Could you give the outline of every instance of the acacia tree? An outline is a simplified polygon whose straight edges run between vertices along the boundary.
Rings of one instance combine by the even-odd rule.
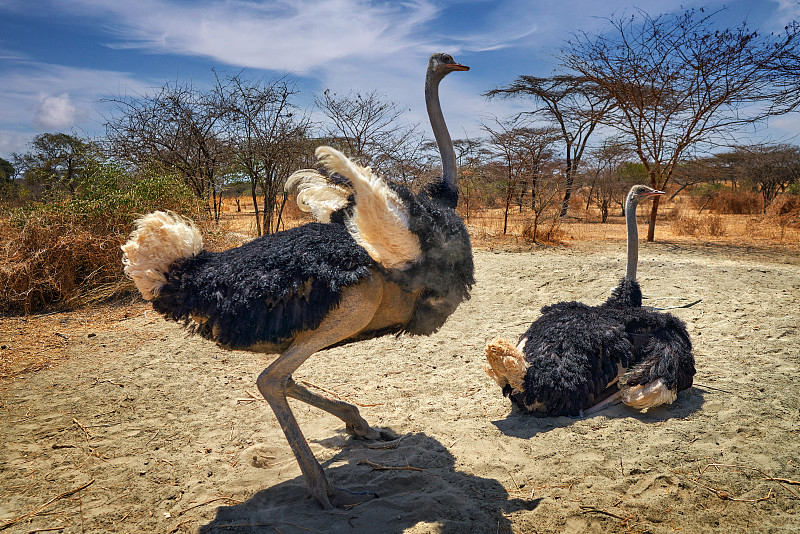
[[[105,100],[117,106],[115,116],[107,120],[106,127],[109,149],[112,155],[141,169],[156,168],[181,177],[199,199],[211,200],[214,219],[219,220],[222,205],[221,188],[221,179],[230,170],[231,156],[230,148],[223,134],[223,123],[224,110],[215,98],[216,94],[202,92],[191,85],[166,82],[154,95],[126,96]]]
[[[647,169],[652,187],[663,190],[688,149],[703,142],[714,142],[744,125],[793,109],[797,101],[788,94],[798,83],[790,77],[792,70],[784,64],[798,55],[797,26],[790,26],[780,35],[760,35],[748,29],[746,23],[734,28],[718,28],[713,21],[720,11],[707,14],[703,9],[653,17],[642,11],[633,16],[610,21],[609,31],[596,35],[578,33],[561,52],[561,59],[565,67],[596,84],[614,100],[615,111],[604,116],[603,122],[629,137],[640,160]],[[652,202],[647,237],[648,242],[653,240],[659,197]]]
[[[762,196],[764,213],[778,194],[784,191],[791,184],[800,180],[800,147],[791,145],[781,144],[777,145],[756,145],[735,147],[728,159],[733,161],[733,173],[739,180],[748,182],[754,190],[758,191]]]
[[[564,192],[560,216],[566,216],[573,189],[575,176],[579,167],[589,140],[602,117],[614,106],[614,102],[606,91],[586,77],[564,74],[546,78],[523,75],[507,86],[490,90],[484,94],[490,98],[495,96],[512,97],[531,97],[540,107],[527,114],[538,116],[557,122],[565,149]]]
[[[290,173],[299,168],[311,166],[301,164],[300,160],[309,152],[305,146],[310,123],[307,117],[298,113],[291,100],[298,92],[294,83],[285,77],[266,82],[262,81],[250,82],[237,75],[222,80],[218,76],[215,90],[216,98],[224,114],[226,134],[231,147],[236,169],[250,180],[250,192],[254,205],[257,234],[262,235],[278,230],[283,203],[277,204],[286,180]],[[259,207],[258,191],[262,195],[262,203]]]
[[[82,177],[96,162],[99,155],[98,147],[95,143],[64,133],[45,133],[35,136],[29,144],[30,151],[22,154],[13,154],[16,169],[23,177],[29,189],[42,191],[50,193],[59,190],[67,192],[71,196],[75,196],[80,186]]]
[[[725,179],[730,180],[735,189],[736,179],[730,173],[724,172],[725,166],[724,156],[718,154],[713,156],[693,159],[680,164],[675,167],[672,176],[672,181],[679,187],[670,195],[670,200],[674,199],[680,192],[689,187],[702,183],[710,183]]]

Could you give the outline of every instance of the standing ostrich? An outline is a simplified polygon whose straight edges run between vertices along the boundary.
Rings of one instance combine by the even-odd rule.
[[[287,189],[296,193],[300,207],[321,221],[258,238],[237,248],[218,253],[204,252],[199,231],[188,221],[160,211],[139,219],[130,240],[123,246],[125,270],[145,298],[167,318],[185,323],[195,332],[227,349],[280,354],[258,377],[257,386],[273,410],[302,471],[311,494],[326,510],[377,497],[373,494],[351,492],[331,485],[312,453],[290,409],[287,396],[302,401],[340,417],[349,432],[364,439],[381,439],[381,433],[367,424],[355,406],[314,394],[294,381],[291,374],[314,353],[333,346],[394,333],[428,335],[438,330],[461,302],[469,297],[474,271],[469,235],[455,211],[458,196],[454,149],[442,116],[437,85],[449,72],[469,70],[446,54],[431,55],[425,85],[427,109],[443,162],[443,177],[418,195],[386,181],[329,147],[319,147],[315,152],[322,169],[297,171],[287,182]]]
[[[664,193],[639,184],[630,190],[625,205],[627,232],[627,272],[607,301],[599,306],[590,306],[577,302],[562,302],[542,308],[542,314],[521,337],[517,346],[499,338],[486,346],[487,372],[522,411],[539,417],[588,415],[619,401],[642,410],[674,401],[678,391],[691,387],[695,372],[691,341],[684,323],[673,315],[647,310],[641,307],[642,294],[636,278],[638,258],[638,235],[635,213],[639,200]]]

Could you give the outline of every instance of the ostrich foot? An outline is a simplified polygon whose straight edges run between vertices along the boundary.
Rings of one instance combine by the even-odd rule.
[[[369,440],[374,440],[389,441],[397,439],[399,436],[389,429],[378,429],[371,427],[365,423],[362,425],[354,425],[350,423],[346,423],[346,431],[357,438]]]
[[[367,491],[352,491],[344,488],[334,487],[328,494],[329,503],[334,508],[347,508],[355,506],[374,499],[379,498],[379,495],[373,492]]]

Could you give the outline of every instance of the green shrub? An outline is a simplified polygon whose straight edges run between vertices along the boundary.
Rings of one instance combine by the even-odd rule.
[[[10,210],[0,220],[0,313],[30,313],[46,308],[69,308],[86,303],[110,298],[131,292],[134,286],[123,276],[120,247],[132,229],[133,221],[139,215],[159,209],[173,211],[196,219],[200,209],[189,189],[169,176],[154,175],[131,177],[112,165],[99,164],[86,177],[76,196],[47,203],[34,203]]]

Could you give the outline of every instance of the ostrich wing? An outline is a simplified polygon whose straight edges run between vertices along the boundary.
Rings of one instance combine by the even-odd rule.
[[[620,367],[626,367],[633,362],[632,346],[626,335],[624,324],[604,307],[592,307],[576,302],[563,302],[542,308],[542,314],[521,337],[527,339],[523,349],[528,366],[525,381],[524,395],[511,394],[511,399],[524,411],[543,417],[566,415],[577,416],[581,410],[596,403],[618,376]]]
[[[393,188],[367,167],[361,167],[332,147],[323,146],[316,149],[316,156],[325,172],[310,170],[297,171],[287,180],[286,189],[297,194],[298,204],[303,210],[312,212],[319,221],[328,222],[335,211],[343,208],[346,227],[358,244],[362,246],[375,261],[389,269],[404,269],[421,258],[422,252],[418,237],[409,230],[409,212],[407,206]]]
[[[695,368],[691,341],[685,325],[682,321],[673,315],[643,310],[631,310],[627,333],[635,348],[635,364],[621,380],[621,389],[645,385],[661,380],[666,388],[675,392],[687,389],[692,385]]]

